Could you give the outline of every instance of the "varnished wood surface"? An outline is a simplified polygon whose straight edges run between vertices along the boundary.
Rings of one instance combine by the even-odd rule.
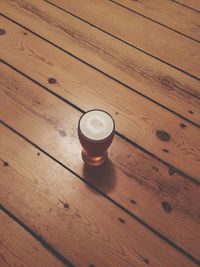
[[[45,42],[33,34],[5,18],[0,15],[0,20],[7,32],[0,39],[2,49],[1,56],[4,60],[43,84],[53,89],[56,87],[48,83],[48,77],[54,77],[57,81],[57,91],[61,86],[67,94],[66,85],[70,88],[74,86],[76,90],[70,90],[70,94],[66,97],[71,97],[69,100],[79,105],[83,104],[81,99],[80,103],[76,103],[77,99],[76,94],[84,91],[85,96],[89,91],[96,92],[100,94],[99,90],[111,91],[112,94],[120,90],[124,92],[126,98],[131,98],[131,104],[138,96],[133,91],[129,93],[129,88],[125,87],[77,60],[73,57],[59,50],[47,42]],[[133,83],[138,82],[139,92],[148,96],[167,107],[195,123],[200,125],[200,96],[199,81],[195,80],[188,76],[163,65],[162,63],[153,61],[147,71],[138,76],[129,76],[134,78]],[[145,78],[146,74],[152,72],[154,63],[156,63],[154,75],[155,79],[150,80]],[[86,108],[90,108],[92,104],[90,100],[91,94],[84,97],[84,101],[88,99]],[[112,101],[112,105],[116,110],[120,109],[120,106]],[[26,65],[31,59],[32,65],[27,70]],[[144,69],[142,65],[144,60],[141,59],[139,68]],[[77,69],[81,70],[77,77]],[[158,72],[163,68],[163,74]],[[135,108],[132,103],[130,108]],[[105,102],[98,97],[99,101]],[[124,94],[120,94],[121,99]],[[34,47],[31,46],[34,42]],[[66,60],[62,61],[64,57]],[[126,114],[129,112],[125,110]]]
[[[96,34],[94,38],[90,37],[87,42],[88,44],[85,48],[81,46],[80,40],[74,40],[75,45],[70,46],[71,40],[67,39],[67,34],[59,30],[55,27],[50,27],[50,33],[48,25],[37,28],[38,19],[36,18],[34,23],[34,17],[30,17],[23,12],[17,16],[16,10],[13,14],[14,19],[27,26],[32,30],[46,37],[49,31],[48,39],[56,44],[58,44],[68,51],[73,52],[71,49],[77,48],[75,52],[75,55],[79,54],[80,58],[92,64],[118,80],[131,87],[129,89],[135,90],[140,93],[147,96],[153,100],[191,120],[200,125],[199,102],[200,96],[199,81],[198,81],[175,69],[171,68],[165,64],[137,50],[118,41],[111,37],[88,26],[90,30],[93,30]],[[21,36],[19,41],[14,41],[13,38],[17,38],[14,31],[9,38],[10,26],[8,29],[8,37],[2,38],[3,44],[7,46],[5,39],[8,38],[7,43],[9,42],[9,49],[12,45],[17,49],[16,45],[26,41],[26,36]],[[96,48],[96,52],[92,49],[93,43],[99,36],[104,38],[104,41],[99,40],[98,46]],[[112,50],[106,48],[104,44],[105,40],[108,40],[108,47],[111,46]],[[52,55],[45,50],[48,55],[48,59]],[[37,59],[43,61],[44,56]],[[52,65],[46,64],[46,67],[53,67]],[[23,52],[24,48],[20,49],[19,47],[20,52]],[[99,74],[95,71],[93,71],[94,75]],[[58,18],[61,15],[58,10]],[[88,69],[86,65],[84,65],[84,69]],[[59,53],[54,48],[55,53]],[[59,75],[57,71],[54,75]],[[30,49],[34,52],[33,47]],[[40,32],[43,28],[44,32]],[[36,42],[36,48],[37,50],[37,40]],[[50,50],[52,46],[48,46]],[[51,10],[55,10],[51,7],[50,5]],[[4,23],[9,23],[4,20]],[[65,18],[66,13],[63,14]],[[10,54],[10,50],[8,54],[8,57]],[[23,20],[27,17],[26,21]],[[88,40],[85,36],[84,39]],[[184,106],[182,104],[184,100]],[[2,51],[4,57],[4,52]]]
[[[78,266],[133,266],[142,267],[149,264],[153,266],[159,266],[160,262],[165,267],[172,265],[183,267],[194,266],[189,260],[157,237],[147,229],[109,201],[99,194],[94,191],[88,189],[86,185],[75,176],[42,153],[38,156],[38,150],[30,145],[3,126],[0,126],[2,136],[0,146],[0,154],[3,161],[9,163],[8,167],[1,163],[1,171],[4,175],[5,179],[1,181],[2,194],[0,196],[1,203],[8,208],[26,224],[48,241],[64,255]],[[15,198],[15,205],[13,206],[12,199]],[[36,224],[34,218],[38,218]],[[14,189],[19,187],[19,191]],[[159,250],[159,254],[155,253]]]
[[[198,215],[200,211],[199,206],[200,196],[198,187],[177,174],[173,168],[166,167],[158,161],[143,153],[117,136],[110,150],[110,158],[111,162],[98,173],[90,168],[84,168],[80,156],[80,152],[81,148],[77,138],[76,127],[81,113],[58,99],[5,65],[2,66],[1,86],[2,92],[0,99],[2,110],[2,119],[15,129],[55,158],[75,172],[118,203],[150,225],[160,231],[163,235],[167,236],[199,258],[199,238],[197,238],[199,226],[199,220]],[[187,231],[188,224],[191,226],[191,231]],[[28,123],[30,118],[32,124]],[[168,210],[165,206],[170,206]],[[192,237],[194,241],[190,242]],[[181,225],[178,224],[182,221]]]
[[[185,35],[185,36],[193,38],[195,40],[200,41],[200,32],[199,13],[191,9],[183,7],[177,2],[169,0],[142,0],[138,1],[126,0],[112,0],[112,2],[119,4],[124,7],[129,9],[134,12],[137,12],[142,15],[169,28]],[[49,1],[58,3],[61,1],[55,0],[51,0]],[[189,3],[192,1],[187,1],[185,2]],[[63,3],[65,1],[62,1],[62,5]]]
[[[187,7],[193,9],[197,11],[200,11],[200,4],[199,0],[189,0],[191,1],[185,0],[179,0],[175,1],[181,4],[183,4],[187,9]]]
[[[14,266],[27,267],[33,266],[38,267],[44,266],[55,267],[63,267],[66,266],[54,257],[41,246],[41,244],[32,237],[18,224],[11,218],[2,211],[0,209],[0,267],[10,267]],[[1,161],[2,164],[2,158]]]
[[[198,1],[194,0],[190,1],[131,1],[127,0],[77,1],[2,0],[0,4],[0,121],[0,203],[1,210],[0,259],[9,266],[85,266],[89,267],[106,266],[113,267],[120,266],[187,267],[200,265],[200,205],[200,105],[199,58],[200,54]],[[116,122],[117,134],[109,151],[109,161],[99,169],[84,167],[81,157],[81,148],[77,135],[77,124],[82,112],[94,108],[100,108],[110,112]],[[6,232],[14,235],[9,240]]]
[[[98,9],[111,11],[116,15],[117,19],[115,20],[105,12],[101,12],[102,16],[98,16],[95,9],[88,13],[87,21],[92,22],[95,20],[95,25],[100,27],[126,41],[134,46],[132,47],[93,27],[68,13],[57,8],[48,3],[35,0],[30,1],[24,0],[2,0],[2,13],[25,25],[52,42],[63,48],[80,58],[116,78],[126,82],[125,78],[127,73],[131,71],[134,65],[132,58],[135,53],[139,53],[136,47],[158,58],[181,69],[198,78],[200,77],[199,60],[200,62],[199,48],[199,44],[181,35],[163,27],[140,16],[122,8],[111,2],[106,0],[98,1]],[[120,76],[116,74],[116,70],[121,71]],[[146,61],[149,57],[145,54]],[[134,30],[130,30],[132,26]],[[125,64],[125,68],[121,67]],[[123,78],[123,72],[125,77]]]
[[[199,171],[200,157],[200,141],[199,128],[186,121],[174,114],[154,103],[93,70],[67,55],[59,51],[50,45],[45,43],[30,33],[24,34],[24,29],[17,27],[11,22],[6,19],[2,18],[1,19],[7,33],[2,39],[1,44],[4,49],[0,53],[7,62],[28,75],[35,80],[46,86],[59,95],[70,101],[85,111],[97,107],[109,111],[115,119],[120,132],[131,140],[135,142],[163,160],[168,162],[177,168],[200,181]],[[190,103],[187,108],[198,114],[198,119],[200,119],[200,102],[196,97],[188,98]],[[159,132],[169,134],[169,140],[163,141],[161,136],[158,135]],[[56,84],[49,84],[48,79],[53,76],[57,82]],[[187,165],[183,164],[184,157],[187,152]],[[31,66],[28,70],[27,66],[31,59]],[[180,110],[183,106],[179,99]],[[77,77],[77,68],[80,74]],[[32,43],[34,43],[34,47],[30,48]],[[186,95],[181,99],[187,99]],[[196,106],[196,110],[192,109]]]

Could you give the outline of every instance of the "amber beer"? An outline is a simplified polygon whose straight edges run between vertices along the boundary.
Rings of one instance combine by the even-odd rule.
[[[110,114],[102,110],[90,110],[81,116],[78,125],[78,134],[80,142],[83,148],[82,153],[82,158],[85,163],[90,166],[99,166],[103,164],[107,158],[108,154],[107,149],[111,144],[114,137],[115,129],[115,124],[113,119]]]

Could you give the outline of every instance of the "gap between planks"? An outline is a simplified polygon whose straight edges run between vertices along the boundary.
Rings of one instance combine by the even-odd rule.
[[[46,106],[48,102],[48,93],[47,96],[46,93],[42,93],[42,90],[40,94],[45,94],[46,96],[45,95],[46,102],[45,100],[46,105],[45,103]],[[24,80],[23,84],[23,86],[28,87],[31,89],[31,87],[34,86],[29,83],[29,86],[28,84],[26,85],[24,84],[25,82]],[[52,97],[49,96],[49,98],[51,98],[52,99],[51,101],[52,103],[52,105],[55,100],[57,102],[56,98],[54,101],[52,101],[53,100]],[[80,150],[79,152],[74,149],[74,153],[76,154],[78,152],[79,154]],[[112,153],[115,154],[117,157],[117,153],[115,152]],[[19,85],[18,87],[21,88],[22,85]],[[30,98],[34,101],[34,97]],[[119,174],[121,178],[122,174],[123,173]],[[17,87],[17,82],[16,81],[15,84]],[[48,112],[49,116],[51,112]],[[62,112],[63,115],[66,112]],[[144,164],[144,158],[143,160],[143,166]],[[75,156],[76,159],[79,157]],[[23,96],[25,94],[23,93],[22,93]],[[26,104],[28,104],[27,102],[26,100]],[[56,142],[55,138],[54,136],[54,139]],[[119,145],[118,143],[118,147],[119,149]],[[61,141],[60,137],[59,140]],[[19,94],[20,95],[22,94],[21,93]],[[58,104],[57,108],[59,106]],[[66,115],[68,113],[67,111]],[[37,92],[36,93],[38,96]],[[53,121],[55,120],[54,118]],[[51,139],[50,136],[49,138]],[[11,115],[10,117],[12,117]],[[124,143],[123,145],[125,145]],[[30,92],[31,94],[31,91]],[[39,101],[40,103],[40,100]],[[58,108],[57,109],[58,111]],[[45,127],[46,129],[46,126]],[[76,141],[77,143],[77,140]],[[124,158],[124,155],[123,156]],[[54,158],[55,160],[55,157]],[[77,169],[76,170],[77,172]]]
[[[60,190],[63,192],[60,192],[61,196],[63,197],[64,190],[66,192],[64,188],[69,188],[65,186],[69,183],[73,182],[74,186],[71,188],[73,188],[74,191],[76,187],[78,191],[79,190],[79,197],[78,197],[77,201],[76,201],[72,202],[73,198],[72,199],[73,193],[72,195],[68,194],[68,198],[66,195],[65,198],[69,201],[70,207],[72,214],[73,216],[73,210],[74,210],[80,214],[75,218],[71,218],[73,219],[80,220],[78,219],[83,220],[85,216],[84,214],[86,211],[90,212],[90,206],[94,205],[95,203],[101,206],[105,204],[106,209],[111,209],[112,204],[101,198],[101,201],[98,200],[101,197],[97,195],[93,195],[88,191],[83,187],[82,183],[78,182],[70,178],[74,177],[68,173],[68,178],[67,176],[67,172],[65,176],[64,171],[65,170],[63,170],[57,166],[56,169],[57,176],[56,180],[52,179],[49,178],[54,178],[52,176],[53,172],[50,171],[54,170],[52,168],[57,163],[55,162],[50,165],[48,162],[51,161],[47,156],[46,158],[44,154],[40,159],[44,164],[41,164],[35,165],[34,170],[36,171],[43,172],[43,165],[46,163],[44,162],[48,163],[49,168],[46,169],[46,176],[48,172],[48,179],[43,176],[37,175],[37,180],[40,185],[39,187],[34,182],[34,187],[40,188],[40,186],[43,188],[44,192],[41,191],[40,194],[43,195],[45,191],[46,183],[42,182],[43,178],[46,182],[51,184],[51,188],[49,188],[49,197],[43,202],[39,202],[42,207],[38,208],[36,203],[32,207],[33,208],[28,210],[32,214],[37,211],[39,215],[38,219],[39,223],[41,220],[41,225],[36,225],[29,220],[32,225],[36,230],[37,231],[42,232],[42,236],[46,237],[51,243],[55,243],[55,244],[64,254],[68,253],[68,250],[72,250],[73,254],[73,247],[68,248],[66,252],[66,248],[65,246],[63,247],[62,243],[63,241],[66,245],[66,239],[70,238],[71,233],[67,230],[66,234],[68,233],[69,236],[65,235],[65,237],[63,237],[63,233],[58,231],[62,230],[66,231],[66,224],[68,224],[70,219],[69,215],[67,215],[69,209],[65,210],[66,211],[61,214],[60,212],[61,217],[56,219],[58,220],[57,221],[56,228],[54,226],[52,229],[51,225],[55,219],[52,214],[54,214],[55,214],[55,208],[57,209],[60,208],[55,206],[54,208],[53,206],[54,212],[52,210],[52,213],[48,213],[50,218],[51,216],[53,220],[49,220],[49,224],[48,226],[49,232],[44,229],[45,227],[43,220],[45,220],[45,224],[46,222],[46,215],[42,214],[48,212],[49,207],[49,205],[54,206],[55,202],[53,205],[53,200],[59,192]],[[26,171],[27,170],[22,167],[23,165],[18,162],[19,161],[23,160],[27,161],[26,168],[30,167],[32,166],[28,166],[33,163],[33,161],[29,161],[25,154],[29,151],[29,155],[32,157],[37,157],[36,154],[37,150],[35,150],[35,148],[30,146],[30,144],[26,144],[26,142],[21,142],[16,140],[20,137],[14,137],[14,133],[9,133],[5,135],[4,135],[6,139],[9,139],[12,135],[13,137],[11,141],[15,143],[16,146],[20,145],[20,159],[19,159],[17,154],[14,151],[16,150],[15,149],[11,143],[12,142],[6,142],[4,143],[10,147],[11,151],[7,151],[7,158],[10,164],[7,169],[7,167],[5,167],[5,172],[3,173],[7,174],[7,178],[10,179],[9,176],[13,179],[12,176],[20,175],[20,173],[14,171],[16,167],[16,166],[20,167],[22,172],[24,172],[25,171],[27,175],[26,174],[26,179],[22,179],[25,183],[27,180],[28,184],[27,185],[31,182],[32,184],[34,176],[34,173],[27,172]],[[162,248],[159,254],[159,256],[164,261],[161,261],[162,263],[166,261],[166,259],[164,259],[169,251],[174,251],[167,259],[167,263],[171,260],[171,256],[174,263],[178,264],[175,266],[180,266],[180,267],[184,266],[188,266],[188,264],[192,266],[192,262],[188,263],[190,262],[184,258],[183,260],[179,253],[174,258],[173,254],[176,252],[158,240],[147,231],[141,235],[143,236],[143,240],[147,238],[151,238],[151,245],[155,248],[157,245],[156,241],[157,242],[159,243],[159,249],[163,246],[166,248]],[[137,235],[139,235],[138,230],[140,233],[141,226],[134,222],[129,220],[128,218],[122,210],[120,216],[123,216],[122,217],[120,221],[118,217],[118,224],[116,220],[116,223],[112,223],[113,231],[118,228],[117,235],[119,240],[120,239],[121,240],[124,231],[125,233],[129,227],[130,234],[132,231],[131,229],[135,228],[135,230],[132,238],[137,239]],[[145,257],[145,253],[146,254],[149,254],[148,259],[149,257],[148,262],[149,262],[156,265],[159,261],[158,255],[155,259],[155,256],[151,256],[151,251],[148,246],[148,253],[147,253],[146,248],[144,251],[145,243],[143,243],[142,250],[140,253],[136,251],[138,255],[140,255],[139,263],[136,255],[133,255],[131,263],[138,262],[138,266],[143,266],[144,263],[140,262],[142,261],[146,262],[147,257]],[[22,208],[21,210],[22,214],[20,214],[15,208],[15,210],[23,220],[27,220],[29,217],[26,210],[30,204],[32,205],[32,201],[28,202],[25,200],[24,204],[25,209],[24,213]],[[138,238],[138,240],[133,242],[133,239],[131,242],[131,235],[128,236],[125,239],[127,243],[130,243],[130,247],[132,247],[135,242],[137,243],[137,250],[140,250],[139,242],[140,242]],[[85,193],[87,197],[86,199],[85,197],[85,202],[88,198],[87,203],[88,201],[87,207],[88,207],[84,212],[84,210],[81,205],[82,205],[83,202],[78,201],[78,199],[82,198]],[[53,236],[49,233],[51,232],[54,227],[57,233],[53,233],[63,240],[57,241],[52,241]],[[102,228],[104,223],[104,219],[106,223],[106,221],[109,213],[104,213],[104,216],[99,217],[98,213],[94,216],[97,216],[99,220],[101,217]],[[110,213],[114,214],[109,218],[112,220],[117,219],[117,214],[114,212],[118,210],[118,208],[113,206],[112,209],[113,212]],[[35,200],[37,203],[37,197],[33,195],[36,193],[37,194],[38,189],[31,192],[30,198]],[[8,199],[4,200],[7,204],[13,211],[12,202],[9,196]],[[22,197],[22,194],[17,194],[16,190],[14,190],[13,193],[15,192],[16,194],[16,200],[20,201],[17,199]],[[79,243],[81,244],[77,244],[80,250],[81,255],[78,256],[82,255],[81,251],[85,245],[83,246],[83,243]],[[82,260],[76,257],[74,258],[75,255],[70,254],[72,259],[73,258],[75,261]],[[123,262],[122,258],[121,258],[117,265],[113,265],[116,266],[122,266],[121,263]],[[62,184],[61,184],[57,182],[61,177],[65,177],[67,179],[60,179],[62,180]],[[89,195],[91,199],[92,198],[96,199],[99,201],[91,201],[88,199]],[[84,236],[86,234],[87,236],[87,233],[83,234],[83,230],[82,232],[81,228],[79,234]],[[131,257],[131,255],[127,250],[128,255],[129,253],[128,258],[126,258],[127,262]],[[93,258],[94,262],[95,261],[94,254],[91,254],[89,258]],[[57,187],[57,191],[53,190],[53,189],[56,184]],[[65,212],[65,222],[63,222],[63,218]],[[14,153],[15,153],[15,157],[13,159],[12,153]],[[81,206],[76,210],[76,205]],[[89,242],[88,244],[92,250],[93,249],[90,244]],[[87,258],[83,258],[84,261],[89,259]],[[12,172],[12,173],[11,177],[8,173]],[[164,254],[160,253],[164,249]],[[114,258],[110,258],[117,263]],[[57,225],[61,225],[61,228],[57,226]],[[16,182],[19,179],[15,179]],[[80,190],[78,188],[80,184]],[[47,209],[46,211],[44,210],[46,207]],[[82,224],[80,224],[80,227],[82,227]],[[51,204],[50,201],[50,196],[51,198]],[[52,181],[50,183],[49,179]],[[93,215],[93,211],[91,210],[91,211]],[[125,229],[124,227],[123,225],[125,225]],[[100,255],[102,254],[98,254],[98,256]],[[180,265],[179,265],[179,261],[180,261]],[[4,130],[6,133],[7,131]],[[77,186],[74,185],[77,184]],[[64,209],[66,209],[65,206]],[[103,249],[102,246],[101,249]],[[16,209],[16,204],[15,207]],[[72,223],[71,226],[72,228]],[[91,239],[91,234],[90,237]],[[107,247],[106,250],[107,252]],[[165,255],[164,257],[162,256]],[[47,203],[47,207],[46,206]],[[26,207],[27,204],[27,208]]]
[[[156,155],[146,149],[124,135],[118,131],[116,129],[116,135],[118,135],[121,139],[125,141],[134,147],[142,151],[151,157],[157,160],[170,169],[172,169],[177,173],[199,187],[200,187],[200,181],[197,179],[188,174],[189,173],[184,172],[178,168],[160,158]],[[78,106],[68,100],[59,94],[58,94],[42,84],[32,78],[24,73],[17,69],[13,66],[3,60],[0,60],[0,62],[1,62],[20,74],[34,83],[42,88],[49,93],[53,95],[64,102],[82,113],[86,112]]]
[[[198,114],[199,110],[196,107],[200,97],[196,90],[197,84],[194,83],[193,87],[190,87],[193,81],[194,80],[188,80],[188,84],[187,86],[189,91],[182,89],[180,93],[175,92],[179,94],[172,96],[176,99],[171,99],[174,103],[172,101],[169,105],[167,101],[163,102],[162,101],[169,98],[165,93],[162,97],[163,90],[168,88],[163,88],[156,84],[152,87],[152,85],[148,83],[148,90],[150,85],[152,91],[154,87],[158,86],[158,90],[161,89],[161,92],[158,99],[152,97],[156,97],[156,94],[150,96],[145,94],[147,92],[142,92],[132,87],[113,77],[92,65],[88,63],[80,58],[59,46],[55,44],[22,25],[10,18],[6,16],[1,14],[1,16],[7,19],[17,25],[25,29],[31,33],[36,36],[65,53],[71,57],[102,74],[111,79],[115,82],[137,94],[142,96],[152,102],[182,118],[186,120],[196,126],[200,127],[199,123],[200,123]],[[183,96],[180,94],[183,94],[185,98],[185,101],[190,101],[184,107],[177,109],[180,105],[179,106],[180,98],[183,102]],[[164,83],[172,83],[179,84],[178,80],[176,81],[172,76],[172,81],[165,81],[165,77],[163,75]],[[188,110],[190,109],[188,104],[191,100],[193,104],[193,111]],[[180,77],[182,81],[185,77]],[[2,58],[5,57],[3,53]],[[176,88],[172,88],[175,90],[176,92]],[[194,101],[196,97],[196,102]],[[182,113],[181,115],[180,110]],[[168,86],[171,87],[171,85]],[[15,56],[16,58],[16,53]],[[198,107],[199,109],[199,104]]]
[[[19,266],[29,266],[29,262],[33,266],[63,267],[65,266],[70,267],[74,267],[71,263],[58,252],[42,239],[42,237],[38,235],[34,232],[28,226],[24,224],[4,207],[0,204],[0,247],[4,248],[0,251],[4,254],[0,258],[0,263],[2,267]]]

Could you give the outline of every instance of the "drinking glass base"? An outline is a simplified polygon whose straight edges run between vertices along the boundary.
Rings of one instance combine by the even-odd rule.
[[[86,164],[90,166],[100,166],[105,162],[108,157],[108,153],[106,150],[106,153],[105,151],[103,155],[99,156],[92,156],[87,153],[83,150],[82,151],[82,158],[85,163]]]

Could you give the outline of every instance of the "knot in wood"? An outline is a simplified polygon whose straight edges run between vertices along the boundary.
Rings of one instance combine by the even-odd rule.
[[[1,28],[0,31],[0,35],[4,35],[5,34],[5,30]]]
[[[170,139],[170,135],[166,132],[162,130],[158,130],[156,133],[156,136],[160,139],[158,140],[165,141],[169,141]]]
[[[54,78],[49,78],[48,81],[48,83],[53,84],[57,83],[56,82],[56,79]]]

